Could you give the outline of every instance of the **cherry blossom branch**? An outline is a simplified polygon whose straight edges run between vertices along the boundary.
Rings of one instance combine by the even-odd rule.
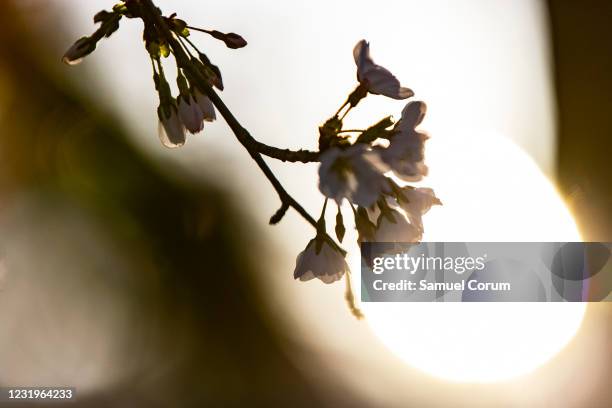
[[[350,270],[345,258],[346,253],[327,232],[325,214],[329,199],[336,202],[338,207],[334,230],[339,242],[343,241],[346,230],[340,205],[345,199],[350,203],[358,233],[358,242],[418,242],[423,234],[422,216],[434,205],[442,204],[431,189],[396,185],[385,173],[390,170],[403,181],[420,181],[428,172],[424,160],[424,145],[428,135],[416,129],[426,114],[426,105],[419,100],[406,103],[398,122],[387,116],[365,129],[343,129],[343,118],[369,94],[379,94],[398,101],[414,96],[413,90],[402,86],[397,78],[385,68],[375,64],[370,55],[369,43],[363,39],[354,46],[353,54],[357,68],[358,84],[335,114],[319,126],[318,151],[282,149],[259,142],[243,127],[213,88],[223,89],[221,70],[188,38],[190,29],[206,33],[233,49],[246,47],[247,41],[238,34],[194,28],[172,14],[166,18],[151,0],[126,0],[115,5],[111,11],[102,10],[94,16],[94,22],[100,26],[93,35],[79,38],[62,58],[66,64],[75,65],[96,49],[98,42],[116,31],[122,18],[138,18],[144,22],[143,40],[152,62],[154,84],[160,101],[157,111],[160,122],[160,141],[168,148],[183,146],[188,132],[194,134],[202,131],[206,122],[214,121],[218,113],[224,118],[235,136],[270,182],[281,202],[281,206],[270,219],[270,224],[277,224],[291,207],[316,229],[316,235],[297,257],[294,278],[304,282],[317,278],[328,284],[345,277],[347,285],[345,297],[353,314],[361,318],[352,289]],[[319,189],[325,198],[320,218],[316,220],[290,195],[268,166],[263,155],[286,162],[318,163]],[[173,56],[176,63],[178,95],[173,92],[164,72],[161,59]],[[379,140],[389,141],[383,146],[375,143]],[[350,133],[359,134],[355,139]]]
[[[256,150],[260,153],[266,156],[285,162],[300,162],[305,163],[318,162],[319,160],[320,152],[311,151],[302,149],[296,151],[288,149],[284,149],[268,145],[253,139],[253,141],[249,142],[249,147]],[[186,24],[186,28],[210,34],[213,31],[194,27]],[[198,48],[189,38],[186,37],[182,39],[195,49],[195,51],[200,52]],[[176,37],[181,40],[180,36]]]
[[[258,166],[272,185],[284,207],[288,206],[293,208],[310,224],[317,230],[317,221],[288,193],[263,159],[261,153],[285,161],[299,161],[304,162],[315,161],[318,156],[318,152],[284,150],[269,146],[259,142],[242,126],[219,96],[212,88],[199,70],[195,69],[191,63],[190,59],[183,49],[181,45],[175,38],[152,0],[140,0],[143,13],[143,20],[158,30],[161,37],[167,41],[172,50],[180,68],[190,72],[192,76],[198,80],[198,84],[205,92],[221,115],[227,123],[237,139],[249,153]],[[325,239],[336,249],[345,254],[346,252],[328,234],[324,232]]]
[[[260,153],[266,156],[285,162],[300,162],[304,163],[319,162],[320,152],[300,149],[296,151],[288,149],[283,149],[267,145],[256,140],[249,146],[256,150]]]

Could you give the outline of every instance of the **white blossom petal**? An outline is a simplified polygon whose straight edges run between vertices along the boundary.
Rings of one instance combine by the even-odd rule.
[[[185,142],[185,129],[180,120],[177,113],[176,108],[172,107],[170,116],[166,118],[161,118],[158,131],[160,140],[165,147],[172,148],[183,146]]]
[[[407,214],[412,224],[413,224],[422,231],[424,230],[422,220],[422,215],[428,212],[433,205],[442,205],[441,201],[436,197],[434,191],[430,188],[414,188],[404,187],[402,190],[403,196],[409,201],[407,202],[400,199],[400,206]]]
[[[407,104],[402,111],[401,118],[397,125],[396,129],[402,132],[411,131],[415,129],[423,120],[427,110],[427,107],[425,103],[421,101],[414,101]]]
[[[372,220],[376,221],[380,215],[381,214],[380,209],[378,205],[374,205],[374,206],[369,207],[366,209],[370,220]],[[387,204],[390,208],[395,208],[398,206],[397,201],[394,197],[389,195],[385,195],[384,198]]]
[[[341,254],[324,241],[318,254],[316,250],[317,244],[316,239],[312,239],[305,249],[298,256],[296,260],[296,267],[294,273],[294,278],[303,281],[307,281],[315,278],[318,278],[325,283],[331,283],[341,279],[344,273],[348,271],[348,266],[342,254]]]
[[[332,148],[323,153],[319,170],[319,189],[326,196],[333,199],[340,204],[344,198],[360,206],[368,207],[375,203],[382,193],[389,188],[384,175],[386,167],[376,152],[369,150],[365,144],[359,144],[344,149]]]
[[[383,192],[386,192],[387,183],[384,175],[370,166],[364,165],[364,166],[356,168],[355,172],[357,180],[357,187],[352,194],[352,200],[354,203],[367,208],[375,204]]]
[[[383,95],[395,99],[405,99],[415,95],[411,89],[401,86],[399,81],[389,70],[374,63],[370,55],[369,47],[369,43],[362,39],[354,48],[353,53],[357,69],[357,77],[359,82],[366,84],[370,93]]]
[[[178,111],[180,119],[183,124],[188,131],[193,134],[200,132],[203,128],[204,124],[203,125],[204,115],[199,106],[193,97],[190,95],[188,100],[181,96],[178,101]]]
[[[361,83],[362,79],[360,76],[363,72],[372,68],[376,66],[371,57],[370,58],[369,43],[365,40],[361,40],[354,46],[353,53],[354,59],[358,69],[357,73],[358,79]]]
[[[319,189],[325,196],[335,200],[339,205],[344,198],[350,196],[356,185],[356,181],[344,152],[339,148],[335,147],[327,150],[321,155],[319,171]]]
[[[391,222],[388,218],[382,215],[380,216],[377,229],[374,238],[375,242],[407,242],[411,243],[420,241],[422,237],[421,231],[415,226],[409,223],[404,215],[397,210],[391,209],[391,213],[396,223]]]
[[[424,144],[428,137],[422,133],[413,131],[411,132],[396,134],[392,139],[389,147],[381,151],[381,157],[385,163],[387,163],[397,177],[405,181],[419,181],[428,174],[428,168],[424,163]]]
[[[203,115],[203,120],[210,122],[216,120],[216,114],[214,106],[211,100],[206,96],[199,91],[195,91],[195,98],[200,109]]]
[[[363,82],[367,81],[368,87],[368,91],[373,94],[380,94],[395,99],[405,99],[414,95],[413,91],[408,88],[401,87],[399,80],[385,68],[376,65],[360,74],[360,81]]]

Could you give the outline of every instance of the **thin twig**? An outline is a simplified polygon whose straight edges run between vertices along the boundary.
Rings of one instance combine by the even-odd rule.
[[[262,154],[269,157],[286,162],[303,162],[301,163],[319,162],[320,152],[307,150],[297,150],[297,151],[286,149],[282,149],[272,146],[267,145],[258,141],[254,140],[252,147]]]
[[[197,31],[209,34],[212,34],[212,30],[208,30],[191,26],[187,25],[186,28]]]
[[[361,310],[357,305],[357,303],[355,299],[354,292],[352,287],[352,283],[351,274],[350,270],[347,270],[345,274],[346,286],[345,295],[345,299],[350,310],[353,315],[358,319],[363,319],[364,316]]]
[[[366,130],[362,129],[349,129],[345,130],[341,130],[337,133],[362,133]]]

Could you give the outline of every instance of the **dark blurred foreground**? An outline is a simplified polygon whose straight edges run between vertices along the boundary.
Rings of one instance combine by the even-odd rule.
[[[577,2],[558,0],[549,0],[555,69],[559,127],[558,150],[558,170],[560,183],[569,200],[585,240],[596,241],[612,241],[612,120],[612,24],[612,2],[605,0],[589,0]]]
[[[312,388],[282,352],[280,331],[262,310],[253,259],[266,245],[253,242],[256,234],[221,190],[179,175],[147,159],[128,142],[128,138],[111,117],[99,111],[75,89],[65,75],[76,75],[74,71],[60,66],[59,57],[46,61],[43,38],[27,32],[28,25],[7,2],[3,2],[0,14],[0,118],[2,131],[0,153],[0,230],[9,273],[0,305],[4,307],[1,316],[10,316],[0,334],[4,348],[0,386],[44,386],[43,381],[84,383],[75,406],[261,406],[315,406],[320,404]],[[117,331],[103,329],[115,318],[121,322]],[[101,357],[93,352],[101,349],[108,351]],[[25,322],[11,327],[9,320]]]

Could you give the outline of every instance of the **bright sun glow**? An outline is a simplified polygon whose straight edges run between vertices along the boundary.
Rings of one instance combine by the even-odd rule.
[[[572,338],[579,329],[586,307],[583,303],[363,303],[363,307],[370,325],[382,342],[408,364],[432,375],[454,381],[471,382],[493,382],[511,378],[532,371],[556,355]],[[428,148],[429,163],[432,173],[426,184],[433,187],[445,206],[433,210],[425,219],[425,241],[573,241],[580,240],[574,221],[554,188],[531,159],[512,142],[500,137],[457,136],[455,144],[447,139],[436,146],[434,138]],[[353,263],[355,272],[360,269]]]

